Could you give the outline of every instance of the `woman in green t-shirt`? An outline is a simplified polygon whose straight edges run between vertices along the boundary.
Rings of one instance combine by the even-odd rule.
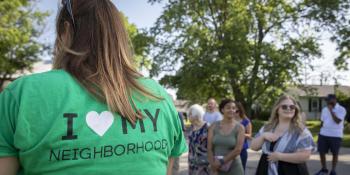
[[[10,84],[0,95],[0,175],[10,175],[19,174],[32,175],[94,174],[163,175],[170,171],[173,157],[177,157],[187,150],[186,144],[178,115],[172,101],[165,90],[156,82],[143,76],[136,71],[127,33],[125,29],[122,15],[110,0],[62,0],[62,6],[58,13],[56,26],[57,36],[54,49],[53,70],[48,72],[23,77]]]

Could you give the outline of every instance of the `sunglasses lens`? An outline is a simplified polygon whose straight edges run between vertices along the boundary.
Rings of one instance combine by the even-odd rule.
[[[288,106],[287,105],[283,105],[280,107],[284,110],[287,110]]]
[[[291,105],[289,106],[290,110],[295,110],[296,109],[295,105]]]
[[[294,105],[283,105],[280,107],[284,110],[289,110],[287,109],[294,110],[296,109],[296,106]]]

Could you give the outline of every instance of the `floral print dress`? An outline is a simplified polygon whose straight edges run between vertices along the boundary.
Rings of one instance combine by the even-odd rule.
[[[209,175],[209,166],[207,158],[207,141],[208,131],[209,125],[205,124],[198,130],[192,130],[189,136],[189,153],[188,157],[189,167],[189,175]]]

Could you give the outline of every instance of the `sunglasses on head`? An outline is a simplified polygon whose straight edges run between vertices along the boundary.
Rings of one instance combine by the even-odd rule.
[[[289,110],[287,109],[291,110],[295,110],[296,108],[296,106],[294,105],[281,105],[282,110]]]
[[[72,8],[72,4],[71,0],[62,0],[62,4],[63,6],[67,11],[72,21],[73,25],[74,29],[75,28],[75,24]]]

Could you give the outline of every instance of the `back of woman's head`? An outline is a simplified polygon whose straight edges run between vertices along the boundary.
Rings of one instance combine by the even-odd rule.
[[[149,97],[153,98],[157,98],[137,83],[137,78],[141,77],[134,67],[133,58],[127,33],[120,13],[110,0],[62,0],[63,5],[58,13],[56,26],[57,36],[55,44],[55,48],[54,69],[64,69],[72,75],[92,94],[98,99],[106,103],[112,112],[117,112],[131,121],[135,121],[136,117],[141,117],[135,112],[137,109],[131,97],[132,90],[136,90]]]

